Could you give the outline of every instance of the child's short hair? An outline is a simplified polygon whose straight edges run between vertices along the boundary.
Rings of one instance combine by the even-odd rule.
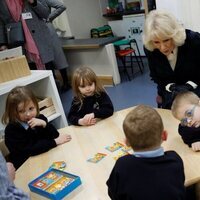
[[[82,102],[83,98],[83,97],[79,90],[79,86],[83,86],[90,85],[94,82],[95,86],[95,94],[100,94],[101,92],[105,92],[105,90],[102,85],[95,73],[91,68],[87,67],[79,67],[74,71],[72,79],[72,86],[74,94],[78,102]]]
[[[39,112],[39,108],[37,99],[33,92],[27,87],[25,86],[18,86],[14,88],[8,93],[8,95],[6,101],[6,106],[5,111],[2,117],[2,123],[5,124],[9,123],[10,122],[16,122],[18,119],[18,111],[17,109],[19,104],[23,102],[26,103],[31,100],[32,100],[35,106],[36,106],[37,114],[38,116]]]
[[[194,93],[190,91],[186,91],[188,92],[182,92],[178,93],[174,100],[172,104],[171,110],[174,117],[177,118],[178,115],[181,107],[186,104],[189,104],[198,105],[200,100],[198,96]]]
[[[134,150],[147,150],[152,149],[158,146],[160,146],[162,133],[164,129],[163,123],[161,118],[157,111],[153,108],[149,106],[143,105],[139,105],[131,111],[128,114],[125,119],[123,123],[123,129],[126,137],[130,145],[133,149]]]

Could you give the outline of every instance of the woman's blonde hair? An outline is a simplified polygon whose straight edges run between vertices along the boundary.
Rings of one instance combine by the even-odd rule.
[[[145,47],[146,48],[152,52],[155,48],[153,44],[153,40],[157,38],[164,40],[167,39],[172,39],[175,45],[176,46],[180,46],[184,44],[186,37],[185,29],[172,14],[162,10],[152,10],[147,16],[144,26],[143,43]]]
[[[72,81],[72,87],[74,95],[76,101],[74,101],[78,104],[80,103],[82,107],[82,105],[84,97],[81,93],[79,89],[79,86],[84,86],[91,85],[93,82],[95,85],[95,89],[94,94],[96,95],[100,95],[101,92],[105,92],[105,90],[103,86],[100,82],[94,71],[91,68],[87,67],[79,67],[74,71]]]
[[[1,119],[3,124],[6,124],[10,122],[17,122],[19,118],[18,111],[17,109],[19,104],[24,102],[24,105],[31,100],[33,100],[32,101],[36,107],[37,113],[38,116],[39,114],[39,107],[37,99],[33,92],[27,87],[25,86],[18,86],[14,88],[8,93],[8,95],[6,100],[6,104],[5,111]]]

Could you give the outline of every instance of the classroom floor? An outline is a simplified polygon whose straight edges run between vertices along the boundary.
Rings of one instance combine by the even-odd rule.
[[[148,64],[146,58],[143,58],[144,66],[144,70],[143,75],[139,72],[134,75],[134,77],[132,77],[131,81],[128,81],[127,77],[123,71],[124,70],[120,70],[120,74],[122,81],[121,83],[115,86],[111,87],[106,87],[106,91],[107,91],[113,103],[115,111],[134,106],[140,104],[144,104],[156,107],[156,100],[155,102],[156,94],[156,85],[150,80],[149,73]],[[69,111],[72,99],[72,89],[60,94],[66,116]],[[138,71],[138,68],[135,64],[134,67],[135,71]],[[131,71],[130,74],[131,76]]]

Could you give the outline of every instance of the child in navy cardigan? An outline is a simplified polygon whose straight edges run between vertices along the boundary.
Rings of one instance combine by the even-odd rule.
[[[7,97],[5,111],[2,118],[2,123],[6,124],[5,133],[5,143],[10,153],[10,161],[12,162],[16,169],[18,168],[31,156],[37,155],[47,151],[56,146],[62,144],[71,140],[71,136],[67,134],[60,134],[52,124],[50,124],[45,116],[39,113],[39,109],[37,100],[35,96],[31,90],[27,87],[23,86],[17,86],[10,91]]]
[[[97,122],[97,118],[99,118],[103,119],[111,116],[112,115],[114,110],[113,105],[108,95],[93,70],[87,67],[81,67],[76,69],[73,75],[72,83],[73,93],[74,91],[74,96],[69,113],[68,114],[68,119],[69,123],[73,125],[77,125],[88,126],[93,125]]]
[[[181,200],[185,199],[185,193],[184,180],[185,180],[183,164],[182,160],[176,152],[170,151],[165,152],[161,146],[162,141],[167,139],[167,134],[164,130],[162,119],[155,109],[148,106],[140,105],[131,111],[126,117],[123,123],[123,128],[128,145],[132,147],[134,151],[133,155],[127,155],[118,159],[113,169],[107,182],[109,196],[113,200],[145,200],[149,199],[158,200]]]

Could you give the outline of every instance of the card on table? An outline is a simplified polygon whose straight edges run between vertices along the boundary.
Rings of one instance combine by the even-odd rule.
[[[50,167],[51,168],[62,170],[64,170],[66,166],[66,163],[63,161],[56,161],[55,163],[54,161]]]
[[[131,151],[133,149],[129,146],[126,146],[126,145],[122,147],[122,150],[127,151]]]
[[[117,153],[118,154],[114,157],[112,157],[116,160],[121,157],[126,155],[130,155],[129,154],[128,152],[123,150],[124,149],[120,149]]]
[[[111,146],[104,147],[108,150],[108,151],[113,152],[125,146],[123,145],[125,144],[119,143],[121,142],[117,142],[115,143]]]
[[[87,160],[89,162],[96,163],[103,159],[103,158],[108,155],[102,153],[98,153],[94,155],[94,157]]]

